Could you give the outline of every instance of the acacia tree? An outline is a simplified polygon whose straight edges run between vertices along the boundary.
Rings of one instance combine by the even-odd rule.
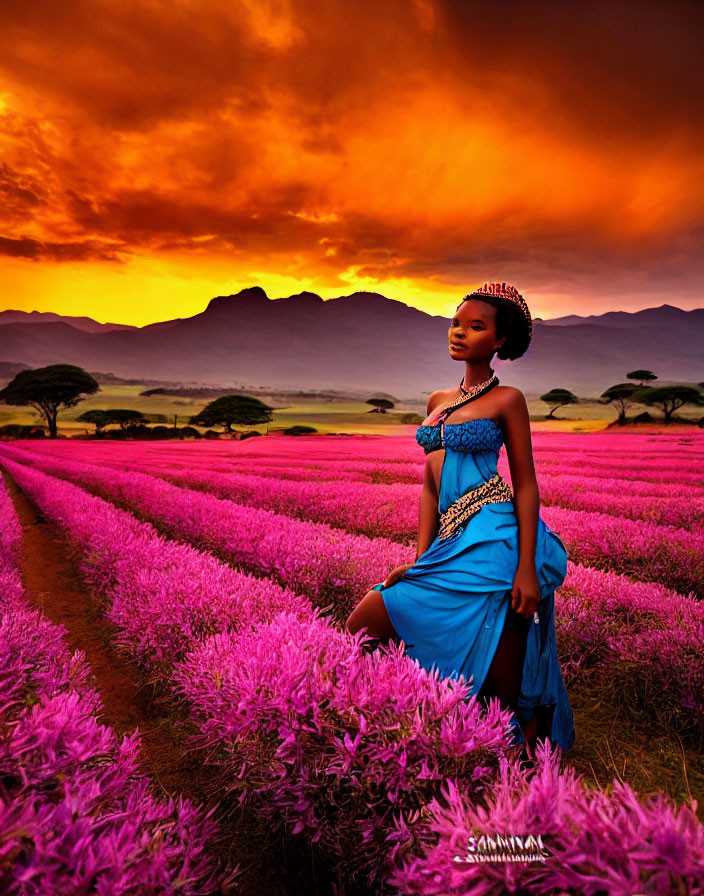
[[[143,423],[147,420],[141,411],[129,409],[119,409],[111,408],[109,409],[93,409],[85,412],[76,419],[81,422],[91,423],[96,426],[96,435],[102,432],[103,427],[113,424],[119,424],[121,430],[125,430],[129,427],[139,423]]]
[[[540,400],[552,406],[545,419],[553,418],[554,411],[563,406],[579,403],[579,399],[569,390],[562,388],[556,388],[540,396]]]
[[[211,402],[196,415],[189,418],[189,424],[208,427],[223,425],[226,432],[232,432],[232,425],[249,426],[271,421],[273,408],[255,398],[243,395],[232,394],[220,397]]]
[[[100,390],[100,385],[87,371],[78,366],[66,364],[53,364],[45,367],[20,371],[6,387],[0,391],[0,401],[13,406],[32,406],[45,416],[51,439],[57,437],[57,414],[60,406],[69,407],[75,406],[84,396],[92,394]]]
[[[610,387],[601,394],[600,398],[601,404],[613,404],[617,412],[618,416],[617,420],[619,425],[626,425],[626,414],[632,400],[634,394],[640,390],[638,386],[634,383],[620,383]]]
[[[101,409],[92,409],[85,412],[78,417],[77,421],[95,425],[96,429],[95,431],[96,435],[101,433],[104,426],[106,426],[110,422],[105,411]]]
[[[647,387],[636,391],[633,395],[633,401],[651,406],[658,406],[663,410],[665,424],[670,423],[674,412],[685,404],[692,404],[696,406],[704,406],[704,397],[698,388],[688,385],[671,385],[673,386]]]
[[[108,424],[119,424],[120,429],[124,430],[133,425],[139,423],[144,423],[145,419],[143,413],[137,410],[129,409],[107,409],[105,412]]]
[[[366,403],[371,405],[375,408],[371,413],[384,413],[394,407],[394,402],[383,398],[373,398],[366,401]]]
[[[653,382],[659,378],[652,371],[645,369],[637,369],[626,374],[627,379],[635,380],[640,388],[643,388],[645,382]]]

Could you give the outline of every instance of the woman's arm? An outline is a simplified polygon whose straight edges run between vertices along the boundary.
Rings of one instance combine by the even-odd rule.
[[[434,476],[430,463],[426,461],[423,486],[420,498],[419,515],[419,533],[416,560],[426,551],[436,536],[439,525],[438,514],[438,503],[439,499]]]
[[[536,543],[540,500],[533,458],[529,415],[525,397],[519,389],[511,388],[505,392],[506,397],[502,409],[501,417],[502,427],[511,476],[511,483],[514,496],[514,505],[519,527],[519,554],[518,569],[535,570]]]
[[[439,497],[434,472],[432,468],[432,461],[426,460],[423,485],[420,498],[419,513],[419,530],[416,560],[426,551],[434,539],[439,527],[438,513]],[[436,390],[429,396],[426,411],[426,417],[431,415],[434,404],[442,402],[443,395],[442,390]]]

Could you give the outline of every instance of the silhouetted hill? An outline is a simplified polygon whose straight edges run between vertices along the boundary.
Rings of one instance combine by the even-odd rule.
[[[146,326],[86,332],[62,320],[39,323],[16,322],[0,324],[0,358],[34,367],[58,362],[79,364],[89,370],[109,370],[117,377],[235,387],[268,387],[293,390],[335,390],[363,397],[384,391],[401,399],[416,400],[434,390],[458,384],[465,367],[450,358],[446,344],[449,318],[431,315],[376,293],[358,292],[325,301],[311,291],[271,300],[261,287],[253,286],[234,295],[213,297],[203,312],[187,318],[160,322]],[[597,395],[635,368],[651,368],[662,381],[704,381],[704,309],[687,311],[668,305],[636,312],[615,312],[584,318],[575,316],[535,322],[533,341],[526,355],[514,362],[496,360],[495,368],[502,383],[515,385],[533,396],[558,386],[567,388],[584,397]]]
[[[20,363],[4,361],[0,361],[0,383],[5,383],[13,379],[21,370],[30,369],[29,365]]]
[[[83,316],[79,317],[67,316],[51,312],[43,312],[35,311],[29,312],[17,310],[0,311],[0,325],[8,323],[32,323],[63,322],[86,332],[98,332],[117,329],[126,329],[133,330],[138,328],[132,325],[112,323],[100,323],[91,318]]]
[[[635,325],[654,325],[670,327],[693,326],[704,327],[704,309],[696,309],[687,311],[668,304],[633,312],[613,311],[598,315],[582,316],[570,315],[545,321],[547,326],[559,326],[589,324],[606,327],[619,327],[631,329]]]

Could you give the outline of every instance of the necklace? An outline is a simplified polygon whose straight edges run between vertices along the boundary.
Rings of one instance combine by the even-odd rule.
[[[464,375],[459,383],[460,395],[441,411],[439,416],[444,419],[450,412],[460,405],[467,403],[485,393],[499,383],[498,377],[491,367],[492,374],[489,378],[482,382],[474,385],[467,389],[464,385]]]
[[[462,377],[459,386],[460,392],[467,397],[472,396],[485,389],[488,384],[491,383],[494,378],[496,378],[496,372],[491,368],[492,372],[491,376],[481,383],[471,386],[469,390],[465,389],[464,382],[466,374]]]
[[[491,367],[492,375],[486,380],[472,386],[468,389],[464,387],[464,375],[459,385],[460,395],[454,399],[448,406],[434,413],[432,417],[429,421],[428,425],[436,426],[441,422],[441,435],[444,428],[444,422],[447,417],[455,408],[471,401],[477,398],[499,384],[499,380],[494,370]]]

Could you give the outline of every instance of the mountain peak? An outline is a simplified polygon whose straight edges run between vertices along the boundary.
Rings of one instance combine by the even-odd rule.
[[[318,294],[308,291],[304,291],[293,295],[272,300],[272,301],[276,302],[295,303],[296,305],[307,304],[322,305],[324,301]]]
[[[379,309],[386,310],[393,306],[399,306],[408,307],[404,303],[397,300],[391,299],[378,292],[366,291],[356,291],[352,293],[335,298],[337,299],[327,301],[335,301],[351,305],[356,308],[363,309]]]
[[[643,309],[646,310],[651,310],[666,311],[670,312],[675,311],[679,313],[686,313],[684,310],[676,306],[666,303],[665,303],[660,306],[656,308],[650,309]]]
[[[244,302],[258,304],[269,301],[267,294],[261,286],[253,286],[242,289],[238,293],[225,296],[217,296],[209,301],[206,311],[216,308],[221,308],[235,305],[239,305]]]

